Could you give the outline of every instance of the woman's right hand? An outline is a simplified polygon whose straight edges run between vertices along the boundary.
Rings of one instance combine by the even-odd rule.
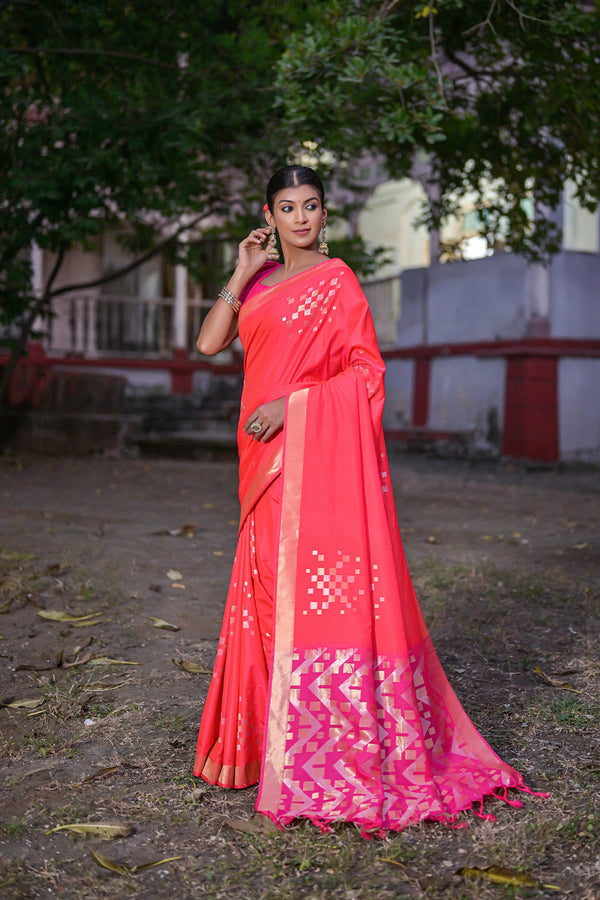
[[[253,270],[258,271],[261,267],[268,260],[268,255],[264,245],[270,234],[270,227],[265,227],[253,229],[247,237],[239,244],[238,257],[238,266],[243,270],[248,271]]]
[[[211,356],[220,352],[231,344],[238,334],[237,316],[229,305],[223,301],[217,301],[205,317],[201,327],[196,346],[202,354]],[[226,287],[238,299],[248,282],[260,269],[269,258],[267,250],[263,249],[271,229],[267,227],[253,229],[239,245],[239,253],[237,266]]]

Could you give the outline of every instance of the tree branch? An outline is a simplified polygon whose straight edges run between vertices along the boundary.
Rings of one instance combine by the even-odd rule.
[[[521,28],[524,28],[523,20],[527,20],[542,23],[543,23],[543,20],[539,18],[534,16],[528,15],[520,10],[512,0],[504,0],[508,5],[518,16]]]
[[[465,32],[465,35],[470,33],[470,32],[486,28],[484,27],[489,26],[492,32],[496,35],[496,32],[492,24],[492,18],[495,8],[497,4],[497,0],[492,0],[490,8],[486,17],[484,21],[472,27]]]
[[[455,52],[445,48],[445,54],[448,60],[460,68],[469,76],[478,82],[484,79],[496,79],[499,73],[491,71],[485,71],[477,69],[465,60],[457,56]]]
[[[63,286],[54,290],[52,288],[64,260],[66,249],[62,248],[58,253],[42,295],[33,303],[21,325],[18,338],[11,349],[9,359],[0,379],[0,409],[2,408],[10,380],[20,357],[24,351],[35,320],[49,305],[52,299],[67,293],[99,286],[111,282],[133,270],[147,261],[176,241],[183,233],[192,229],[204,218],[211,213],[209,209],[198,215],[188,222],[179,226],[174,233],[156,244],[147,252],[138,257],[132,262],[109,274],[93,280]]]
[[[72,284],[58,288],[49,294],[49,299],[71,292],[84,290],[109,283],[127,274],[146,262],[160,252],[177,241],[181,234],[194,228],[207,214],[206,212],[195,217],[192,221],[180,226],[174,233],[156,244],[148,251],[121,268],[111,273],[89,281]]]
[[[429,14],[429,35],[431,51],[431,59],[436,73],[440,94],[445,105],[447,105],[447,101],[444,89],[443,77],[437,60],[437,49],[435,35],[434,17],[432,13]]]

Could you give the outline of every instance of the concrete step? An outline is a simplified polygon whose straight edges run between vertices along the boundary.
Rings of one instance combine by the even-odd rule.
[[[143,458],[156,458],[160,457],[204,460],[209,461],[238,460],[236,428],[216,422],[207,422],[206,427],[192,429],[186,428],[170,431],[142,431],[133,439],[132,444]]]

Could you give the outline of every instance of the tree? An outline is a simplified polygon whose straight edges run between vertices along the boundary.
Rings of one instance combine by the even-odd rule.
[[[429,3],[395,0],[337,0],[327,6],[318,24],[309,23],[292,38],[279,64],[277,86],[280,105],[291,128],[344,163],[367,153],[384,161],[392,177],[407,177],[420,167],[428,196],[425,218],[433,228],[456,210],[461,197],[471,192],[479,209],[481,232],[492,246],[500,238],[508,247],[540,261],[560,247],[560,231],[548,212],[557,209],[566,179],[573,181],[578,199],[587,209],[595,209],[600,199],[600,118],[598,114],[598,85],[600,81],[600,4],[549,0],[433,0]]]
[[[37,318],[49,314],[53,296],[70,290],[88,288],[92,283],[55,286],[67,250],[75,244],[91,249],[106,229],[120,229],[135,257],[131,268],[158,251],[169,251],[175,260],[182,246],[178,238],[215,213],[230,222],[252,210],[254,217],[260,209],[257,186],[274,163],[284,158],[287,146],[277,130],[270,90],[273,61],[305,4],[291,2],[284,10],[248,0],[202,4],[179,0],[163,3],[150,0],[15,0],[0,3],[0,326],[13,351],[0,390],[0,397]],[[32,296],[29,256],[32,243],[55,254],[55,263],[41,296]]]

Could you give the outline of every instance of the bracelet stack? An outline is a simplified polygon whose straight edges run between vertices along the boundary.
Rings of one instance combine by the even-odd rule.
[[[218,297],[222,299],[230,305],[236,315],[238,314],[241,307],[241,304],[238,298],[227,288],[223,287],[218,293]]]

